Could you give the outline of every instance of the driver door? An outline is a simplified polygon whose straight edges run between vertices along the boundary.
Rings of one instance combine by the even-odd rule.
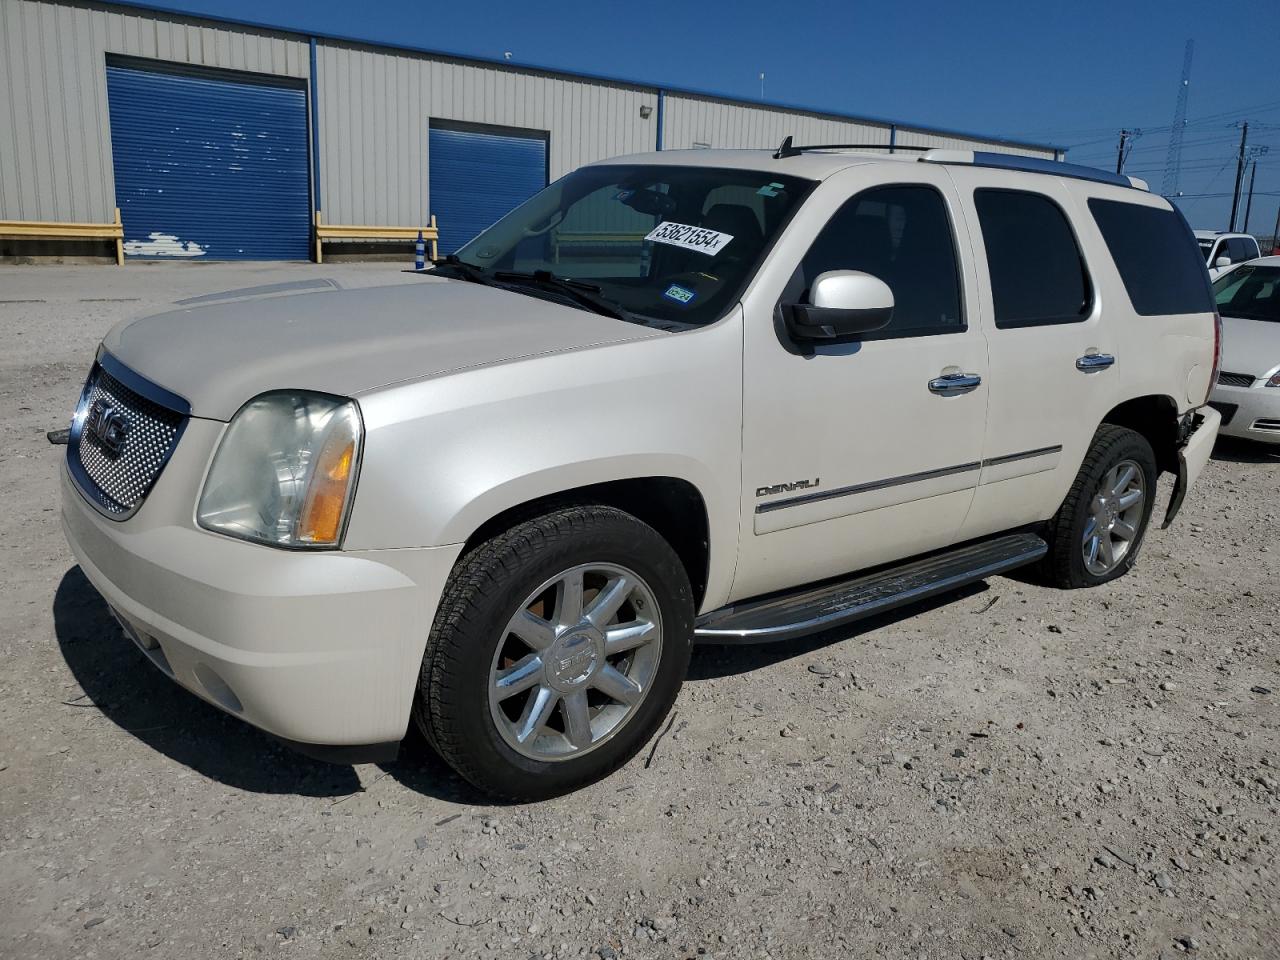
[[[946,546],[955,541],[973,497],[980,471],[987,405],[987,348],[976,310],[976,285],[954,189],[943,171],[915,164],[892,185],[856,166],[826,180],[798,213],[784,241],[745,302],[742,532],[734,600],[809,582]],[[878,276],[894,292],[895,310],[888,327],[845,343],[802,343],[789,336],[780,302],[805,302],[814,278],[829,270],[857,270]],[[964,387],[952,388],[946,378],[962,374]]]

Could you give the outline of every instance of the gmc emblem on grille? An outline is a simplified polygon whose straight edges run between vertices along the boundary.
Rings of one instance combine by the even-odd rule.
[[[85,421],[85,430],[97,439],[105,452],[114,457],[120,455],[128,430],[128,422],[124,415],[115,409],[100,397],[92,405]]]

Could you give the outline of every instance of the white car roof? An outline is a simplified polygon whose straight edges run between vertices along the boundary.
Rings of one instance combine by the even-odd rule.
[[[1197,239],[1202,239],[1213,240],[1219,238],[1244,238],[1252,240],[1255,239],[1252,235],[1241,233],[1234,233],[1222,231],[1204,230],[1195,230],[1194,233]]]
[[[695,166],[728,169],[744,169],[772,173],[782,173],[820,180],[851,166],[875,162],[916,162],[920,156],[918,152],[895,154],[885,152],[863,153],[853,151],[835,152],[809,151],[782,159],[774,158],[775,150],[743,149],[681,149],[633,154],[610,158],[591,165],[632,164]]]
[[[1147,183],[1137,178],[1120,176],[1103,170],[1056,161],[980,151],[967,151],[933,148],[926,150],[904,149],[898,153],[852,148],[831,148],[798,147],[780,158],[777,150],[751,149],[696,149],[668,150],[620,156],[599,161],[591,166],[617,164],[671,165],[727,169],[743,169],[767,173],[784,173],[821,181],[840,170],[854,166],[872,164],[907,164],[925,161],[943,164],[970,165],[999,170],[1019,171],[1078,180],[1088,180],[1139,191],[1152,198]],[[783,149],[791,148],[788,137]]]

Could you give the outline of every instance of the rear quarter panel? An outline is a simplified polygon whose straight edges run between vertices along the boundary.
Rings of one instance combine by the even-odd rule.
[[[1118,270],[1088,206],[1089,198],[1099,198],[1169,210],[1169,202],[1147,192],[1082,181],[1073,183],[1082,213],[1078,228],[1093,250],[1094,279],[1108,305],[1117,358],[1117,403],[1142,396],[1168,396],[1180,414],[1204,404],[1208,394],[1213,363],[1214,337],[1214,313],[1142,316],[1134,308]]]

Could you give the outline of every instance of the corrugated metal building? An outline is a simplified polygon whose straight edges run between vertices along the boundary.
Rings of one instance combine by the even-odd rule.
[[[633,82],[366,43],[257,25],[172,14],[139,4],[106,4],[71,0],[0,0],[0,221],[108,224],[120,208],[128,256],[283,259],[308,257],[314,211],[322,211],[324,223],[416,226],[438,216],[444,248],[451,249],[547,181],[598,158],[656,149],[773,146],[790,134],[799,142],[860,142],[990,149],[1059,160],[1055,147],[1022,143]],[[15,241],[0,242],[12,254]]]

